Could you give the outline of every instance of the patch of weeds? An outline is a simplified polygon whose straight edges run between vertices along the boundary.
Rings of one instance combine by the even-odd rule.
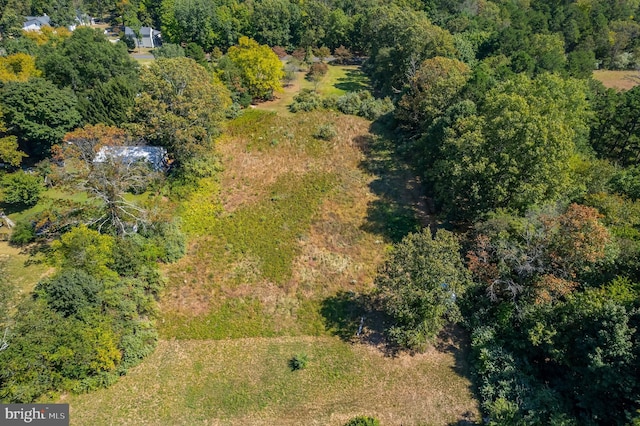
[[[308,355],[305,353],[299,353],[295,355],[289,360],[289,366],[292,371],[296,371],[301,370],[306,368],[309,362]]]
[[[222,218],[217,224],[212,235],[225,242],[230,254],[241,256],[249,254],[258,259],[263,277],[278,283],[284,282],[290,275],[292,263],[299,249],[296,243],[309,227],[319,205],[335,184],[335,176],[327,174],[311,172],[301,177],[291,174],[282,175],[270,189],[271,195],[268,199],[257,204],[236,210],[233,214]]]
[[[220,307],[213,309],[208,313],[197,317],[175,313],[166,313],[163,319],[159,324],[159,333],[163,338],[188,339],[195,339],[199,340],[210,339],[217,340],[250,337],[272,337],[276,335],[273,318],[266,314],[260,302],[255,299],[228,299]]]
[[[331,141],[337,136],[337,132],[334,126],[330,123],[326,123],[319,126],[318,127],[313,134],[315,138],[327,141]]]
[[[218,218],[222,210],[222,206],[218,200],[219,186],[214,178],[205,178],[199,180],[197,186],[193,191],[182,203],[178,211],[178,213],[182,220],[182,230],[189,235],[208,235],[212,233],[217,226]]]
[[[375,418],[367,416],[358,416],[354,418],[353,418],[347,422],[344,426],[380,426],[380,422]]]

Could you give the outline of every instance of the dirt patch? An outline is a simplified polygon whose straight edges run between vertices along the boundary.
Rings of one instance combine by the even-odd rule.
[[[640,84],[640,72],[636,71],[624,71],[602,70],[598,70],[593,72],[593,77],[597,80],[601,81],[605,87],[620,90],[628,90]]]

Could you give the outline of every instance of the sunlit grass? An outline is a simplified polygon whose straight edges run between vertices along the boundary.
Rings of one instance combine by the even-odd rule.
[[[111,387],[90,394],[70,397],[63,400],[70,403],[72,425],[109,425],[115,418],[120,425],[184,425],[207,424],[248,425],[298,425],[302,424],[341,425],[355,415],[369,415],[379,418],[385,425],[453,424],[464,419],[468,420],[479,419],[477,406],[470,392],[470,382],[456,373],[456,363],[452,354],[435,352],[415,356],[385,357],[381,352],[363,345],[352,345],[335,338],[296,337],[292,338],[245,339],[210,341],[161,341],[155,353]],[[290,357],[299,353],[307,353],[309,361],[305,369],[293,372],[289,366]]]

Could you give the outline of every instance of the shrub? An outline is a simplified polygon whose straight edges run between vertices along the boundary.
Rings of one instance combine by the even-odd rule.
[[[376,419],[372,417],[366,416],[358,416],[354,418],[345,423],[345,426],[379,426],[380,422]]]
[[[98,294],[103,289],[99,281],[82,270],[69,269],[65,269],[49,280],[38,284],[38,289],[42,290],[45,297],[50,308],[66,317],[73,316],[80,316],[86,311],[96,306],[100,300]]]
[[[311,111],[320,109],[322,105],[322,101],[320,96],[317,92],[307,89],[303,89],[299,94],[294,97],[294,102],[289,106],[290,112]]]
[[[368,92],[362,91],[360,92],[350,92],[338,98],[337,102],[337,107],[339,111],[345,114],[352,115],[358,115],[362,103],[362,99],[371,96]]]
[[[285,49],[281,46],[274,46],[271,48],[274,53],[281,59],[287,56],[287,53]]]
[[[335,127],[331,124],[327,123],[328,124],[323,124],[319,126],[316,130],[313,135],[315,138],[324,140],[329,141],[335,138],[337,134]]]
[[[394,107],[392,102],[389,98],[379,99],[374,98],[368,91],[361,91],[357,92],[351,92],[344,95],[337,99],[336,104],[338,110],[345,114],[361,116],[370,120],[375,120],[383,115],[393,111]]]
[[[28,221],[19,221],[13,229],[10,239],[10,243],[20,246],[30,243],[34,241],[36,236],[34,227],[32,223]]]
[[[26,173],[22,171],[6,175],[2,180],[4,202],[8,204],[12,204],[30,206],[37,204],[44,189],[42,180],[38,175]]]
[[[322,62],[316,62],[311,65],[309,70],[307,74],[307,78],[312,81],[315,81],[320,79],[327,74],[328,70],[328,65]]]
[[[304,353],[300,353],[295,355],[289,360],[289,365],[292,371],[295,371],[303,369],[308,365],[309,359],[308,361],[308,356]]]
[[[162,58],[168,58],[185,57],[185,51],[180,45],[176,44],[169,43],[165,43],[160,47],[152,50],[151,52],[155,59]]]

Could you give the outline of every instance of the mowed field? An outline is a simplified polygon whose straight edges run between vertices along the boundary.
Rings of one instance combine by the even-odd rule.
[[[459,369],[450,353],[433,350],[424,354],[387,357],[377,349],[365,345],[344,343],[336,337],[286,337],[208,341],[186,340],[161,341],[153,355],[110,388],[70,399],[72,424],[101,425],[292,425],[342,425],[355,415],[367,415],[377,417],[383,425],[446,425],[478,419],[468,381],[455,372]],[[286,363],[293,353],[305,352],[309,358],[308,368],[292,372]]]
[[[218,144],[221,172],[217,178],[200,180],[197,190],[181,200],[177,212],[189,237],[188,254],[180,261],[163,269],[168,282],[157,313],[160,339],[157,350],[112,387],[84,395],[63,395],[62,401],[70,403],[72,425],[340,425],[358,414],[378,417],[384,425],[431,425],[472,424],[481,420],[467,371],[465,337],[458,329],[444,335],[438,346],[423,354],[391,353],[380,334],[385,322],[383,315],[364,313],[376,272],[393,242],[427,222],[419,178],[395,157],[392,140],[376,125],[361,118],[325,111],[300,114],[286,113],[285,99],[292,99],[297,89],[293,85],[274,103],[259,105],[231,122]],[[367,84],[354,67],[335,67],[317,90],[335,94]],[[329,142],[312,137],[320,125],[332,125],[337,136]],[[307,368],[293,372],[288,362],[296,355],[306,355],[309,360]]]
[[[632,88],[640,83],[640,72],[636,71],[624,71],[602,70],[598,70],[593,72],[593,77],[597,80],[601,81],[605,87],[621,90],[627,90]]]

